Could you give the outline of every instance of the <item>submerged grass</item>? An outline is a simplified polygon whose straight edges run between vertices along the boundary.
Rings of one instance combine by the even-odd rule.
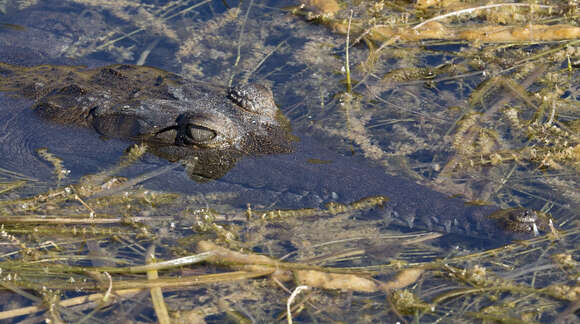
[[[516,243],[493,250],[446,257],[439,255],[420,262],[416,256],[404,261],[396,257],[398,253],[380,257],[386,250],[410,251],[442,235],[437,233],[426,233],[422,237],[366,234],[364,228],[374,224],[335,222],[334,218],[356,217],[362,209],[380,206],[386,200],[381,197],[372,197],[347,205],[333,203],[322,209],[275,211],[238,210],[227,208],[229,215],[216,211],[187,211],[191,206],[182,204],[189,199],[173,193],[171,199],[152,204],[150,200],[143,200],[143,190],[129,187],[123,194],[124,199],[106,195],[99,198],[82,197],[95,211],[94,215],[78,213],[86,207],[71,194],[64,199],[29,199],[39,204],[52,203],[54,211],[76,221],[74,227],[60,227],[68,223],[49,214],[36,219],[25,210],[21,216],[2,217],[0,234],[4,242],[0,263],[3,278],[0,285],[25,299],[31,298],[25,291],[49,291],[61,297],[45,301],[45,306],[23,307],[0,312],[0,319],[9,319],[54,309],[44,317],[59,316],[74,318],[61,307],[74,309],[80,305],[94,310],[85,316],[103,316],[106,306],[134,296],[145,290],[151,290],[156,317],[172,320],[180,319],[167,310],[185,306],[181,298],[173,298],[168,306],[162,292],[194,292],[200,287],[207,289],[216,284],[221,287],[233,281],[252,285],[249,279],[260,278],[275,285],[285,285],[288,281],[319,290],[297,297],[299,306],[290,312],[296,319],[327,303],[325,290],[363,293],[349,302],[368,304],[356,312],[366,313],[365,309],[383,309],[380,299],[365,300],[367,294],[387,295],[393,313],[403,318],[408,317],[429,321],[450,316],[446,309],[476,303],[487,306],[476,312],[469,307],[459,312],[461,318],[491,318],[511,313],[514,321],[524,314],[514,308],[530,309],[524,305],[552,305],[539,312],[537,308],[525,318],[536,319],[555,310],[555,304],[576,300],[580,290],[568,281],[575,281],[577,264],[569,247],[575,245],[580,237],[579,228]],[[311,217],[325,221],[328,230],[335,226],[343,227],[345,240],[337,240],[299,250],[299,254],[278,259],[251,252],[256,241],[266,242],[263,238],[281,231],[267,227],[290,223],[298,217]],[[269,303],[283,305],[283,296],[255,286],[252,290],[253,298],[280,298]],[[220,312],[207,307],[191,306],[193,310],[206,314]],[[168,249],[160,260],[148,245]],[[261,238],[242,240],[248,227]],[[168,210],[184,215],[179,218],[157,215]],[[339,293],[330,299],[340,303],[347,295]],[[292,231],[299,235],[307,230],[298,224]],[[328,310],[319,316],[330,319],[336,310]],[[135,212],[148,210],[148,217],[135,217]],[[123,208],[127,203],[138,207],[134,212]],[[109,218],[107,214],[127,214],[119,219]],[[67,298],[69,291],[86,296]],[[373,315],[382,318],[388,314],[383,311]],[[182,244],[189,235],[191,239],[187,245]],[[344,225],[356,227],[345,231]],[[2,201],[9,207],[10,199]],[[222,271],[213,274],[216,267]]]
[[[419,1],[415,2],[306,0],[294,11],[271,11],[254,1],[253,6],[218,10],[208,1],[173,1],[159,7],[148,2],[76,0],[88,10],[104,10],[129,24],[90,41],[71,46],[71,57],[103,52],[122,61],[133,57],[137,49],[154,47],[158,39],[179,44],[173,58],[166,58],[191,77],[229,82],[239,69],[251,72],[285,80],[274,89],[297,130],[320,131],[323,135],[339,139],[339,150],[359,152],[383,165],[388,172],[402,173],[444,192],[462,195],[473,201],[490,201],[501,207],[525,206],[552,213],[557,228],[550,234],[483,251],[460,244],[467,240],[457,237],[457,248],[446,248],[440,233],[424,232],[405,234],[388,232],[383,217],[368,217],[369,210],[380,210],[385,197],[368,197],[349,204],[330,203],[324,208],[281,209],[269,206],[234,207],[235,192],[200,193],[194,196],[143,189],[139,184],[179,165],[128,179],[116,175],[142,158],[147,148],[136,145],[115,167],[78,179],[67,179],[59,157],[40,152],[54,167],[58,181],[48,190],[34,190],[37,180],[0,169],[0,286],[11,293],[0,319],[49,319],[56,322],[141,316],[119,305],[131,302],[156,312],[159,321],[206,322],[231,319],[237,322],[308,321],[428,322],[497,321],[505,323],[575,321],[580,297],[578,262],[579,219],[578,170],[580,164],[578,67],[580,63],[576,2],[558,1],[544,4],[514,3],[491,4],[479,1]],[[193,19],[195,11],[208,5],[213,19]],[[291,12],[332,29],[290,17]],[[289,30],[299,43],[285,35],[277,37],[279,30]],[[315,288],[292,295],[295,286]],[[283,61],[273,68],[267,64],[269,59]],[[252,16],[260,8],[271,15]],[[142,296],[149,291],[152,302]]]

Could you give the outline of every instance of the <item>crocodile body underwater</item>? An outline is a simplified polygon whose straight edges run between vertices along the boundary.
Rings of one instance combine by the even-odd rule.
[[[405,178],[388,175],[382,169],[358,157],[343,156],[330,151],[308,135],[298,134],[300,141],[296,142],[287,121],[276,105],[270,88],[259,84],[254,84],[228,89],[185,79],[178,75],[155,68],[130,65],[114,65],[90,69],[84,67],[47,65],[24,67],[1,63],[0,68],[0,91],[16,94],[32,101],[33,111],[51,122],[94,129],[103,136],[147,144],[152,153],[172,162],[195,160],[195,167],[187,172],[196,180],[204,182],[226,176],[226,181],[276,193],[276,200],[286,200],[285,205],[293,207],[318,207],[331,200],[352,201],[368,196],[385,195],[389,201],[384,209],[391,217],[410,227],[478,236],[502,232],[509,236],[513,233],[536,233],[547,228],[547,219],[532,210],[520,208],[502,211],[493,206],[470,206],[460,199],[451,198]],[[329,165],[306,162],[317,157],[329,159]],[[233,175],[227,176],[228,171],[238,162],[242,163]],[[242,159],[243,156],[260,156],[260,159]]]
[[[500,232],[510,237],[513,232],[531,233],[546,227],[546,219],[534,211],[522,208],[504,211],[495,206],[473,206],[458,198],[452,198],[406,178],[386,174],[384,169],[358,156],[347,156],[330,149],[305,130],[291,130],[288,122],[276,105],[270,88],[259,84],[249,84],[231,89],[191,80],[159,68],[131,65],[107,65],[102,62],[79,62],[92,67],[61,65],[70,61],[64,59],[67,50],[71,49],[76,35],[89,36],[95,26],[105,26],[105,19],[98,14],[70,15],[55,9],[24,11],[13,17],[14,22],[27,27],[17,30],[0,30],[0,63],[0,95],[5,103],[7,97],[27,98],[23,106],[32,106],[34,112],[50,123],[70,125],[93,130],[103,137],[118,139],[131,143],[146,143],[151,153],[165,160],[194,166],[186,169],[190,178],[202,182],[207,191],[240,190],[239,205],[258,201],[267,206],[274,202],[281,208],[322,207],[328,201],[351,202],[369,196],[383,195],[389,199],[384,209],[385,215],[399,221],[406,227],[481,236],[493,236]],[[164,183],[160,187],[165,190],[188,189],[192,184],[176,185]],[[20,137],[30,136],[30,130],[21,129],[12,141],[20,144]],[[83,142],[83,138],[72,133],[61,136]],[[24,117],[14,127],[25,127],[28,123]],[[325,164],[308,162],[316,159],[330,162]],[[66,32],[54,32],[62,29],[62,24],[67,27]],[[4,127],[11,127],[11,122],[6,121]],[[34,160],[23,156],[22,161]],[[172,181],[171,176],[162,181]]]

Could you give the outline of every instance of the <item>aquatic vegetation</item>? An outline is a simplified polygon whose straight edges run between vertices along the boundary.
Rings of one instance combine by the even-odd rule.
[[[32,6],[38,3],[38,0],[0,0],[0,13],[6,13],[6,12],[8,8],[13,7],[20,9],[24,9],[28,7]]]
[[[61,160],[49,152],[45,149],[41,149],[37,150],[37,152],[40,156],[49,162],[53,164],[54,168],[54,172],[56,176],[57,180],[57,183],[60,183],[70,172],[70,170],[68,170],[63,167],[62,160]]]
[[[564,27],[574,19],[558,13],[575,11],[563,4],[532,8],[527,4],[458,4],[454,2],[429,2],[396,6],[382,1],[358,4],[352,24],[351,37],[355,56],[355,79],[361,80],[354,87],[354,91],[363,91],[363,96],[338,100],[349,105],[342,113],[331,116],[326,112],[316,127],[349,140],[368,157],[376,160],[395,172],[404,172],[415,178],[436,178],[435,186],[450,193],[460,193],[472,199],[490,199],[506,186],[482,187],[476,173],[486,171],[485,177],[499,183],[509,169],[513,167],[510,179],[517,181],[518,168],[564,170],[578,165],[578,134],[565,125],[578,118],[577,85],[573,82],[579,72],[571,66],[578,60],[575,26]],[[349,6],[345,5],[342,10],[326,12],[314,2],[307,1],[295,13],[332,27],[334,31],[345,34]],[[550,20],[550,34],[561,39],[573,39],[559,43],[547,43],[541,28],[533,23]],[[340,86],[313,83],[315,87],[340,90]],[[529,27],[528,31],[538,31],[538,35],[515,30]],[[368,50],[362,50],[356,42],[364,42]],[[299,57],[315,57],[313,51]],[[331,63],[336,59],[328,55],[325,60]],[[327,96],[324,105],[334,100]],[[424,43],[411,43],[424,38]],[[559,68],[563,61],[567,69]],[[316,40],[309,47],[316,48]],[[343,115],[342,122],[335,117]],[[563,33],[551,33],[561,29]],[[484,36],[475,32],[486,32]]]
[[[446,0],[407,2],[377,1],[302,1],[304,5],[289,11],[273,10],[256,1],[243,2],[242,6],[215,10],[218,5],[207,1],[172,1],[162,5],[152,2],[78,0],[84,11],[104,11],[114,19],[100,37],[80,37],[69,53],[77,57],[99,52],[120,61],[150,62],[160,41],[176,46],[162,62],[189,76],[223,84],[255,78],[273,80],[277,100],[297,131],[313,132],[340,152],[359,154],[382,165],[386,171],[405,175],[444,192],[505,207],[527,206],[552,215],[553,230],[547,235],[516,242],[498,249],[480,250],[476,239],[446,238],[441,233],[421,232],[402,233],[384,230],[391,221],[383,207],[386,197],[364,197],[352,203],[331,202],[320,208],[279,209],[274,200],[271,205],[239,207],[240,192],[202,192],[192,195],[148,190],[139,185],[147,179],[182,166],[178,164],[126,178],[118,175],[139,161],[148,152],[145,146],[135,146],[116,165],[78,179],[65,177],[67,161],[47,152],[39,151],[54,168],[54,181],[47,184],[0,168],[0,270],[0,286],[12,292],[14,308],[0,312],[1,319],[27,315],[55,321],[106,318],[130,311],[117,306],[124,302],[155,311],[159,321],[203,322],[207,319],[265,322],[284,320],[352,321],[451,322],[475,321],[548,322],[574,318],[578,303],[578,167],[580,162],[579,119],[579,51],[576,2],[561,1],[536,4]],[[352,90],[346,87],[345,39],[351,14],[349,65]],[[206,8],[212,17],[197,17],[195,11]],[[313,288],[292,295],[292,290],[303,285]],[[151,293],[151,300],[134,298],[143,292]],[[251,15],[259,9],[269,12],[256,17]]]
[[[211,49],[212,56],[221,58],[225,61],[229,59],[234,55],[231,52],[219,51],[212,46],[209,47],[204,44],[211,41],[204,36],[213,34],[219,29],[224,27],[227,24],[234,23],[239,18],[240,10],[239,8],[233,8],[228,10],[218,17],[216,17],[201,30],[196,30],[192,28],[190,35],[185,41],[181,43],[180,48],[177,54],[177,58],[181,61],[188,62],[183,65],[182,70],[192,76],[204,76],[203,67],[198,64],[194,65],[195,60],[190,60],[193,58],[207,55],[207,54]]]
[[[574,242],[580,236],[577,230],[560,233],[558,238],[540,237],[494,250],[447,257],[444,261],[430,255],[426,244],[441,235],[427,234],[384,234],[376,231],[381,220],[349,221],[370,208],[379,208],[385,201],[385,197],[369,197],[347,205],[330,202],[325,209],[260,211],[250,208],[241,211],[228,206],[227,201],[236,195],[224,193],[206,194],[200,205],[200,197],[149,191],[132,186],[124,188],[120,196],[115,189],[124,182],[111,181],[120,170],[136,162],[146,150],[136,145],[114,166],[97,174],[84,176],[79,182],[25,199],[2,200],[0,236],[5,243],[0,264],[3,288],[46,291],[47,304],[62,307],[63,311],[45,313],[47,318],[72,317],[63,309],[96,302],[95,312],[112,303],[147,289],[153,294],[153,307],[160,318],[165,310],[172,309],[182,299],[164,300],[161,288],[193,291],[202,286],[212,296],[217,288],[230,297],[262,301],[271,298],[283,299],[281,292],[265,291],[247,279],[258,278],[282,286],[293,279],[298,284],[320,289],[304,299],[299,295],[294,303],[305,306],[292,309],[291,316],[298,316],[314,305],[330,307],[322,316],[331,316],[336,311],[330,304],[341,303],[348,294],[340,293],[329,299],[325,291],[338,291],[364,293],[354,299],[357,303],[365,301],[372,308],[384,308],[384,300],[364,300],[367,293],[386,294],[397,313],[408,316],[419,313],[426,318],[442,316],[440,309],[457,303],[458,299],[483,298],[502,292],[514,295],[520,304],[531,298],[546,300],[574,300],[574,287],[541,276],[531,286],[525,273],[535,269],[518,269],[517,263],[544,253],[557,240],[569,238]],[[273,252],[279,249],[266,237],[286,233],[290,237],[300,249],[293,255],[277,258],[252,252],[255,247],[269,245]],[[451,286],[466,285],[449,292],[416,293],[415,285],[430,286],[427,278],[445,277]],[[563,248],[560,253],[541,266],[553,269],[557,263],[563,271],[573,270],[576,262]],[[0,318],[5,319],[45,311],[40,305],[0,312]],[[207,304],[191,308],[194,312],[219,313],[218,309]],[[491,316],[487,310],[462,314],[468,317]],[[145,245],[166,251],[162,259],[151,259],[156,253]],[[63,298],[61,291],[84,293],[83,297]],[[205,273],[207,265],[222,268],[222,273]],[[362,259],[382,261],[369,265],[357,266]],[[307,230],[300,218],[313,218],[308,225],[313,231]],[[211,200],[215,210],[199,207]],[[30,209],[17,209],[24,201],[30,205]],[[167,311],[168,318],[175,320],[177,315]],[[510,278],[505,278],[506,267],[511,270]],[[427,259],[417,261],[417,253]],[[394,254],[380,256],[390,249]],[[182,271],[203,271],[188,274]],[[289,226],[287,230],[276,225]],[[38,240],[29,240],[31,234]],[[168,212],[179,216],[169,217]]]

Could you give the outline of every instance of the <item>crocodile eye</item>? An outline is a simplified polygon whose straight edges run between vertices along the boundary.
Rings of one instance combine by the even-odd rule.
[[[236,139],[237,131],[230,119],[220,114],[213,114],[197,112],[188,112],[179,116],[176,121],[177,125],[171,126],[176,129],[175,145],[180,146],[193,146],[194,149],[201,148],[225,148],[232,144]]]
[[[187,130],[187,139],[194,144],[202,144],[212,140],[217,136],[217,133],[213,130],[203,126],[197,125],[193,125],[189,124]]]

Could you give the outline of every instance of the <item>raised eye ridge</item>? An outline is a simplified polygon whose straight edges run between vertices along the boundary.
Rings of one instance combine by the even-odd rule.
[[[240,87],[232,87],[228,89],[227,98],[229,99],[238,106],[246,111],[263,115],[270,115],[277,109],[274,102],[271,90],[266,86],[259,84],[250,84]]]
[[[228,93],[227,97],[233,102],[237,105],[246,110],[250,111],[255,112],[255,108],[250,98],[250,94],[244,89],[236,87],[232,87],[228,89]]]

